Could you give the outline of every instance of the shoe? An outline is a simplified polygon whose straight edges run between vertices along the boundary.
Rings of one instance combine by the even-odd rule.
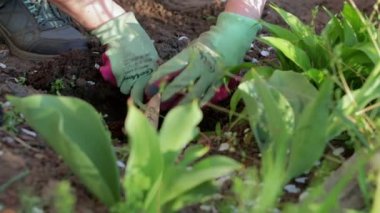
[[[12,54],[21,58],[31,60],[42,60],[52,58],[63,53],[76,49],[83,50],[87,50],[87,39],[80,32],[70,25],[69,18],[61,13],[58,9],[42,0],[0,0],[0,35],[9,47]]]

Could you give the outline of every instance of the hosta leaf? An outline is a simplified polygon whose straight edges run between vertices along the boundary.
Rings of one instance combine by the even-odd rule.
[[[202,113],[199,107],[197,102],[193,102],[192,104],[184,105],[177,107],[168,113],[160,131],[160,144],[162,153],[167,153],[168,159],[165,160],[170,163],[173,163],[175,159],[186,145],[198,134],[198,130],[196,127],[202,119]]]
[[[214,179],[228,174],[242,167],[241,165],[234,160],[223,156],[213,156],[205,159],[199,162],[192,167],[182,167],[174,166],[167,170],[165,176],[162,181],[164,181],[161,193],[161,206],[192,190],[198,186]]]
[[[192,189],[185,194],[179,196],[175,198],[175,199],[164,206],[164,212],[176,212],[180,211],[183,207],[201,202],[203,202],[210,198],[211,198],[211,196],[218,192],[218,188],[213,183],[209,181],[202,184]]]
[[[180,165],[185,167],[192,163],[198,159],[204,156],[209,150],[209,148],[202,145],[193,145],[186,149],[184,154],[183,158],[179,164]]]
[[[120,197],[119,174],[116,165],[116,158],[112,147],[110,134],[106,128],[100,115],[92,106],[77,98],[61,97],[46,95],[35,95],[24,98],[8,97],[8,100],[15,106],[16,110],[23,114],[28,124],[34,128],[61,157],[64,161],[89,189],[93,193],[103,202],[107,205],[110,206],[118,202]]]
[[[156,193],[152,191],[154,183],[159,179],[163,171],[163,159],[160,150],[159,137],[154,128],[141,111],[140,111],[134,106],[130,104],[127,118],[125,124],[131,148],[130,154],[126,171],[125,186],[127,192],[128,202],[132,207],[137,209],[141,208],[148,193]]]
[[[288,58],[292,61],[303,70],[305,71],[310,69],[311,65],[310,60],[308,56],[303,50],[284,39],[272,37],[263,37],[259,40],[271,46],[280,51]]]
[[[270,85],[282,94],[288,101],[292,107],[296,117],[300,114],[309,103],[314,100],[317,94],[317,90],[308,80],[303,74],[290,71],[275,71],[274,73],[268,81],[269,86]]]
[[[329,112],[332,101],[333,84],[331,80],[327,80],[322,86],[316,99],[308,105],[302,114],[300,120],[297,125],[292,138],[288,168],[288,180],[299,175],[312,167],[315,163],[322,155],[328,141],[328,135],[327,131],[329,123]]]
[[[293,110],[284,96],[274,89],[259,76],[254,74],[254,80],[242,83],[239,88],[244,94],[244,102],[245,102],[250,121],[253,131],[259,133],[259,135],[255,134],[259,142],[263,140],[266,141],[270,141],[278,146],[284,145],[292,132],[294,127],[294,121],[295,119]]]

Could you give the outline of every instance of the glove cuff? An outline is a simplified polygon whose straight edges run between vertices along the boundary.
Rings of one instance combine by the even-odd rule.
[[[112,19],[94,30],[93,29],[90,33],[95,36],[100,40],[102,44],[107,44],[118,39],[121,39],[122,37],[126,32],[125,32],[131,25],[136,26],[136,25],[140,26],[140,25],[135,16],[133,12],[129,12],[121,15],[117,17]]]

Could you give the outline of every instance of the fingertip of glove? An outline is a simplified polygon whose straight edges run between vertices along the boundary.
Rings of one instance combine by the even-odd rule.
[[[105,54],[102,55],[103,66],[100,67],[99,70],[102,76],[105,81],[109,82],[115,86],[117,85],[115,76],[114,76],[112,72],[111,63],[108,56]]]

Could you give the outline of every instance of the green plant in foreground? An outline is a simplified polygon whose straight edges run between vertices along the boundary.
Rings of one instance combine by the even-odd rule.
[[[159,133],[153,128],[145,116],[134,106],[130,105],[127,119],[125,125],[130,139],[131,149],[123,185],[126,197],[124,202],[121,198],[119,176],[116,166],[116,159],[111,142],[110,134],[103,125],[101,116],[97,113],[93,107],[79,99],[46,95],[35,95],[24,98],[8,97],[9,100],[16,109],[24,115],[26,120],[49,144],[62,157],[65,162],[82,181],[88,189],[115,212],[174,212],[189,204],[202,201],[217,191],[212,181],[216,178],[227,174],[241,167],[237,162],[229,158],[221,156],[213,156],[198,160],[207,153],[208,148],[197,145],[191,146],[183,153],[181,152],[198,133],[197,126],[201,120],[202,114],[197,103],[177,107],[168,113]]]

